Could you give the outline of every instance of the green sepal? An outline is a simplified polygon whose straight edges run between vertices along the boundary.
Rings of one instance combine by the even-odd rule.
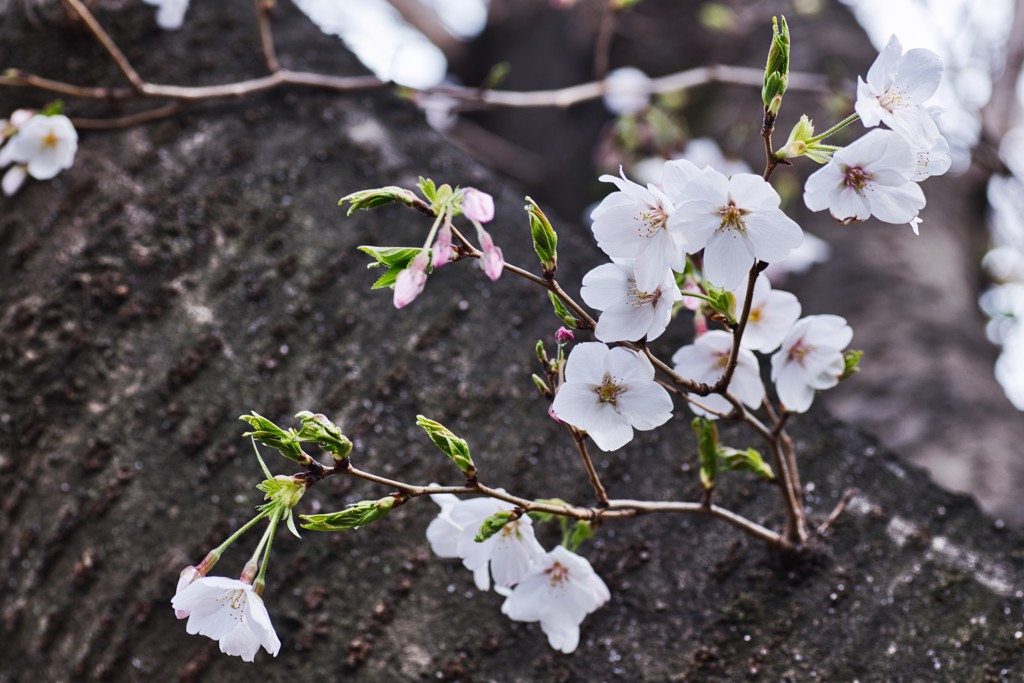
[[[398,203],[411,207],[421,202],[412,191],[396,186],[387,186],[385,187],[362,190],[346,195],[339,200],[338,205],[342,206],[346,201],[351,203],[346,214],[350,216],[357,210],[368,210],[394,203]]]
[[[322,531],[336,531],[360,528],[385,517],[395,505],[395,497],[390,496],[374,501],[361,501],[351,505],[340,511],[332,513],[308,515],[299,515],[303,521],[301,525],[303,529]]]
[[[433,443],[457,465],[468,479],[476,476],[477,470],[472,459],[467,442],[443,425],[422,415],[417,415],[417,425],[425,430]]]
[[[265,493],[265,499],[271,502],[259,507],[262,509],[269,506],[279,506],[291,509],[297,504],[304,494],[307,486],[305,482],[286,475],[278,475],[274,478],[265,480],[256,487]]]
[[[844,371],[839,379],[843,380],[860,371],[860,364],[864,354],[864,350],[848,350],[843,353],[844,363]]]
[[[527,204],[524,208],[528,213],[534,249],[539,259],[545,275],[552,275],[557,269],[557,234],[544,214],[534,200],[527,196]]]
[[[760,453],[752,448],[743,450],[727,447],[719,448],[720,471],[734,471],[749,472],[769,481],[774,480],[775,476],[771,466],[766,463]]]
[[[578,520],[566,533],[563,545],[572,552],[576,552],[581,545],[595,535],[595,530],[593,526],[589,521],[583,520]]]
[[[475,542],[479,543],[485,541],[500,531],[510,522],[518,518],[514,510],[502,510],[486,518],[482,523],[474,539]]]
[[[527,513],[533,520],[544,523],[551,521],[555,516],[554,514],[546,511],[532,510]],[[534,502],[547,505],[565,507],[569,505],[565,500],[554,498],[556,499],[539,499]]]
[[[380,247],[365,245],[358,247],[358,250],[373,257],[375,261],[366,265],[368,269],[384,266],[386,271],[370,288],[374,290],[394,286],[399,273],[407,268],[414,258],[424,250],[420,248],[408,247]],[[428,263],[428,273],[433,269]]]
[[[54,116],[63,114],[65,106],[62,100],[58,99],[46,104],[41,111],[40,114],[44,116]]]
[[[715,422],[702,417],[695,417],[691,424],[693,430],[697,437],[700,468],[700,479],[702,487],[708,490],[713,489],[719,469],[719,455],[717,426]]]
[[[579,322],[568,309],[557,295],[553,292],[549,292],[549,297],[553,306],[555,313],[569,329],[574,329],[578,326]]]
[[[302,451],[301,441],[298,435],[293,429],[283,430],[271,421],[254,412],[250,415],[244,415],[239,418],[249,424],[254,431],[244,433],[243,436],[253,437],[264,445],[275,449],[287,458],[303,465],[308,464],[313,459]]]
[[[712,310],[720,314],[733,326],[737,323],[736,316],[737,302],[735,293],[730,290],[724,289],[704,280],[703,285],[709,300],[707,304]]]
[[[302,422],[298,435],[300,439],[317,443],[321,448],[332,453],[333,458],[339,461],[345,459],[352,452],[352,443],[341,431],[337,425],[321,414],[315,414],[309,411],[301,411],[294,416]]]

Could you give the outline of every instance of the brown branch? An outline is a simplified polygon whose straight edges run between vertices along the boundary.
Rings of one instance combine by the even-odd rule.
[[[145,82],[130,63],[128,59],[113,40],[106,32],[85,5],[79,0],[62,0],[65,4],[71,8],[83,22],[115,63],[118,68],[135,89],[141,93],[144,89]]]
[[[45,78],[19,69],[8,69],[0,77],[0,86],[15,87],[30,87],[67,96],[85,99],[102,99],[109,100],[124,99],[137,95],[136,91],[126,88],[111,89],[113,88],[81,86]]]
[[[602,0],[604,5],[599,22],[598,30],[594,48],[593,71],[595,79],[603,81],[609,70],[611,47],[615,32],[618,11],[613,2]]]
[[[728,363],[725,371],[712,388],[712,393],[720,393],[727,390],[737,367],[742,338],[749,319],[755,285],[757,279],[762,271],[769,265],[762,261],[756,261],[748,274],[748,282],[741,313],[740,319],[734,331],[734,339]]]
[[[276,53],[270,20],[270,13],[275,4],[275,0],[254,0],[254,8],[259,27],[260,33],[261,45],[266,65],[271,74],[279,71],[280,67]]]
[[[598,508],[608,508],[608,498],[607,493],[598,475],[591,459],[587,448],[585,435],[571,425],[567,425],[572,436],[577,449],[581,457],[589,479],[598,500]]]
[[[74,126],[79,129],[92,129],[97,130],[126,128],[172,116],[184,109],[187,105],[183,102],[173,102],[167,105],[134,113],[119,117],[109,118],[72,118],[71,120]]]

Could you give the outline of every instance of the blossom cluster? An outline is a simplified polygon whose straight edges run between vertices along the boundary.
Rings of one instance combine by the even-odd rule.
[[[839,222],[861,221],[873,216],[884,222],[910,225],[917,235],[921,221],[919,214],[927,202],[918,184],[929,177],[945,173],[950,168],[949,145],[934,122],[939,110],[924,106],[939,87],[943,69],[942,61],[934,52],[919,48],[904,52],[897,36],[893,36],[869,69],[866,80],[859,78],[855,111],[865,126],[874,128],[883,122],[890,130],[875,129],[849,145],[835,151],[828,163],[809,178],[805,186],[804,199],[808,208],[814,211],[828,210]]]
[[[487,519],[498,513],[513,513],[516,506],[493,498],[460,499],[450,493],[430,496],[442,510],[427,528],[427,537],[433,551],[440,557],[461,559],[464,566],[472,571],[477,589],[489,590],[492,577],[495,591],[506,596],[501,611],[515,621],[539,622],[552,648],[569,654],[578,647],[582,620],[609,600],[611,593],[586,559],[560,545],[547,553],[536,539],[531,518],[527,514],[508,521],[486,540],[477,535]]]
[[[77,133],[69,118],[61,114],[49,115],[19,108],[7,119],[0,119],[0,169],[10,166],[0,181],[0,186],[5,195],[11,196],[18,192],[28,176],[39,180],[49,180],[73,164],[77,148]]]

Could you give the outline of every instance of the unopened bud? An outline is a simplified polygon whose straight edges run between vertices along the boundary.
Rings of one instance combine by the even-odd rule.
[[[564,345],[574,340],[574,335],[572,331],[564,327],[560,327],[556,332],[555,337],[557,344]]]
[[[764,105],[773,117],[777,115],[781,106],[782,98],[786,91],[788,84],[790,53],[790,35],[787,22],[783,16],[780,21],[773,17],[773,38],[766,65],[762,97]]]
[[[545,215],[533,200],[527,196],[527,204],[524,208],[528,213],[534,249],[540,261],[544,274],[550,277],[557,269],[557,235]]]
[[[347,201],[351,203],[347,215],[352,215],[355,211],[360,209],[367,210],[393,203],[400,203],[411,207],[421,202],[412,191],[394,186],[386,186],[386,187],[363,190],[349,194],[339,200],[339,207]]]
[[[331,452],[334,459],[339,461],[345,459],[351,453],[352,443],[347,437],[343,435],[339,427],[321,414],[315,414],[309,411],[300,411],[295,417],[303,422],[298,434],[299,438],[305,441],[314,441],[325,450]]]
[[[455,463],[469,480],[477,475],[477,470],[471,456],[467,442],[443,425],[418,414],[416,424],[425,430],[433,443]]]

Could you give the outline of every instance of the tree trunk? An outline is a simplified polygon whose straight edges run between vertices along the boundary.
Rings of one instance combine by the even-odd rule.
[[[571,444],[532,389],[533,343],[558,327],[542,291],[507,276],[493,284],[468,263],[432,274],[424,294],[406,310],[394,311],[387,292],[372,292],[358,244],[418,244],[428,226],[414,213],[392,207],[346,219],[336,200],[352,190],[391,184],[412,186],[418,174],[493,192],[499,209],[493,232],[511,263],[533,264],[520,190],[459,152],[427,128],[416,111],[387,92],[342,96],[298,89],[196,107],[172,119],[119,131],[83,134],[75,167],[51,182],[30,182],[0,213],[0,438],[2,630],[7,642],[0,664],[2,683],[41,680],[568,680],[1009,680],[1020,677],[1023,559],[1017,534],[993,525],[968,499],[944,492],[860,433],[815,411],[795,422],[812,522],[821,523],[850,486],[861,490],[807,559],[788,562],[728,527],[704,519],[656,516],[607,524],[584,550],[614,597],[584,622],[580,647],[571,657],[552,652],[537,624],[514,624],[500,614],[500,596],[479,594],[458,562],[430,558],[423,531],[437,508],[427,500],[415,500],[369,528],[347,533],[278,536],[264,597],[284,645],[278,659],[261,653],[255,666],[220,654],[209,639],[189,636],[168,605],[180,569],[194,563],[254,513],[261,474],[236,416],[252,409],[287,425],[298,410],[324,411],[354,439],[356,465],[405,481],[458,483],[460,476],[414,425],[417,412],[440,420],[468,437],[483,480],[530,497],[560,496],[589,505],[593,497]],[[152,8],[136,4],[98,15],[145,77],[162,83],[214,83],[262,73],[256,29],[245,4],[194,3],[180,33],[162,33],[153,24]],[[35,25],[8,3],[0,27],[0,63],[79,83],[116,83],[117,74],[81,27],[67,23]],[[685,419],[596,462],[615,497],[698,499],[695,459]],[[283,2],[273,17],[285,65],[357,74],[362,67]],[[776,489],[735,476],[722,481],[721,501],[775,529],[783,525]],[[330,510],[389,491],[339,476],[312,488],[299,511]],[[583,232],[562,231],[560,273],[570,283],[603,257]],[[225,556],[215,573],[236,576],[257,541],[248,536]],[[1,111],[46,100],[37,93],[0,89]],[[73,101],[74,116],[111,111]],[[728,430],[726,441],[743,446],[750,435]],[[271,459],[274,473],[291,473],[290,463]]]

